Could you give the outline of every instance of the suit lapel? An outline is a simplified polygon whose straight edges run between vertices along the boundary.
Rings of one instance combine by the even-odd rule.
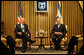
[[[56,23],[55,29],[58,29],[58,25]]]
[[[21,26],[19,23],[19,27],[21,30],[22,32]]]
[[[58,24],[56,26],[58,29]]]

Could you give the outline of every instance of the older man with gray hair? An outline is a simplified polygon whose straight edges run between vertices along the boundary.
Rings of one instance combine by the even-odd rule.
[[[66,30],[65,25],[61,23],[61,18],[57,18],[56,22],[57,20],[57,24],[53,26],[55,27],[52,29],[53,36],[52,41],[54,42],[55,48],[56,50],[60,49],[61,46],[60,45],[61,40],[64,36],[66,32]]]

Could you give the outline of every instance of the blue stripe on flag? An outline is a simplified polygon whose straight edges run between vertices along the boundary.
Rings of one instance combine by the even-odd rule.
[[[62,13],[60,3],[58,1],[58,9],[60,12],[60,13],[62,17]]]
[[[19,3],[19,12],[18,15],[20,19],[22,14],[21,4],[21,0]]]

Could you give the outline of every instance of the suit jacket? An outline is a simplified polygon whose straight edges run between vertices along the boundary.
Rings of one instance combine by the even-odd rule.
[[[56,24],[52,30],[52,32],[55,36],[55,32],[61,32],[64,36],[66,33],[66,29],[64,24],[61,24],[59,28],[58,29],[58,24]]]
[[[15,29],[14,32],[16,35],[18,32],[22,32],[21,25],[19,24],[17,24]],[[27,33],[29,33],[28,25],[26,24],[24,24],[24,29],[25,33],[29,34]]]

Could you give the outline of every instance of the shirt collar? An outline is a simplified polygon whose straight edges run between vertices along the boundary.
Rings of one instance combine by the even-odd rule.
[[[23,25],[25,24],[20,24]]]

